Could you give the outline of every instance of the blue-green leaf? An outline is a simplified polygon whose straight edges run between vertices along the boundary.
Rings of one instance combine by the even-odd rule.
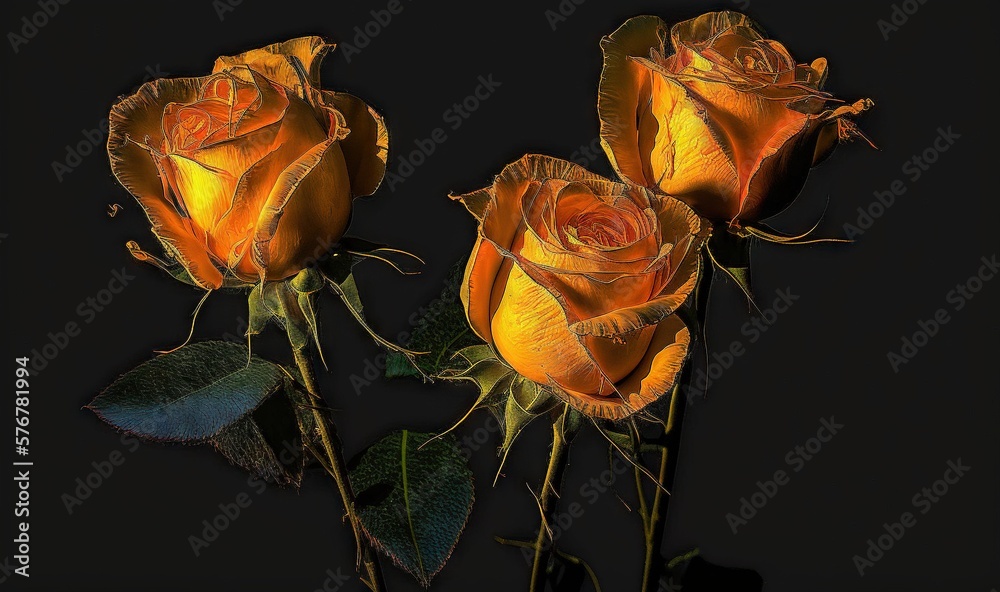
[[[255,409],[270,395],[282,387],[286,376],[279,367],[255,356],[250,357],[245,346],[224,342],[212,341],[189,345],[146,362],[123,375],[94,399],[88,407],[102,419],[120,429],[140,437],[161,441],[198,442],[211,438]]]

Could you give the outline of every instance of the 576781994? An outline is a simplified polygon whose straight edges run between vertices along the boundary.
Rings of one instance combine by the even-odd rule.
[[[30,372],[27,366],[29,361],[28,357],[16,358],[15,384],[15,451],[18,456],[24,457],[28,455],[28,448],[30,443],[28,426],[30,422],[29,417],[29,384],[28,377]]]

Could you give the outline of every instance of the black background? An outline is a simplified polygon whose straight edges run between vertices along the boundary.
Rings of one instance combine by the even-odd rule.
[[[545,14],[559,2],[404,3],[404,10],[348,63],[340,47],[323,66],[324,86],[358,94],[385,115],[391,135],[390,170],[436,127],[446,127],[448,138],[405,182],[357,203],[351,234],[412,251],[428,261],[421,277],[403,277],[370,262],[355,270],[371,323],[390,338],[411,327],[409,317],[437,294],[452,263],[468,252],[475,232],[472,218],[446,195],[482,187],[508,163],[531,151],[568,158],[598,135],[595,101],[602,56],[597,42],[631,15],[654,13],[673,23],[711,9],[743,7],[802,62],[824,55],[832,67],[827,89],[848,100],[872,96],[877,107],[859,121],[880,151],[859,142],[842,147],[811,175],[800,200],[772,223],[787,231],[804,230],[826,210],[818,235],[836,236],[896,178],[908,189],[853,245],[761,246],[754,250],[755,291],[764,308],[785,287],[800,299],[753,345],[739,332],[749,313],[735,287],[720,280],[710,311],[710,348],[719,352],[738,339],[748,350],[689,408],[664,551],[669,557],[697,545],[710,562],[755,568],[765,577],[767,592],[913,590],[988,592],[1000,585],[997,290],[991,282],[960,312],[945,301],[950,289],[976,274],[981,257],[996,254],[995,117],[991,59],[998,51],[995,4],[930,0],[885,40],[876,23],[892,14],[891,2],[585,2],[553,30]],[[28,355],[78,316],[76,307],[108,286],[112,271],[125,267],[135,279],[32,381],[31,581],[1,572],[3,590],[273,590],[310,592],[323,587],[327,569],[353,575],[352,542],[330,481],[314,476],[298,492],[271,487],[258,495],[243,473],[207,447],[143,445],[134,450],[82,406],[123,371],[184,339],[199,293],[131,260],[123,243],[154,244],[139,206],[115,181],[101,146],[58,182],[51,166],[103,119],[116,98],[137,88],[148,68],[175,76],[204,74],[215,58],[307,33],[347,43],[385,2],[242,2],[220,20],[213,2],[68,3],[17,52],[3,45],[2,263],[5,365],[13,376],[15,355]],[[494,543],[493,535],[530,537],[538,516],[526,483],[535,487],[544,469],[548,430],[539,423],[520,440],[495,488],[497,434],[473,455],[478,500],[465,533],[433,590],[526,590],[528,567],[519,551]],[[462,415],[473,393],[463,388],[378,379],[356,396],[349,377],[362,374],[379,350],[331,298],[321,310],[329,372],[321,385],[336,408],[348,456],[394,428],[438,431]],[[639,520],[610,491],[590,505],[579,488],[607,466],[606,446],[591,430],[574,445],[562,503],[581,502],[587,510],[560,538],[561,547],[588,560],[609,592],[637,589],[642,550]],[[851,560],[912,506],[913,495],[943,476],[948,459],[973,467],[863,578]],[[832,416],[845,427],[734,536],[725,517],[786,463],[784,455],[816,434],[821,419]],[[197,325],[196,339],[237,332],[246,303],[234,294],[210,298]],[[186,539],[243,491],[254,503],[197,558]],[[886,357],[940,307],[952,311],[951,320],[896,374]],[[126,460],[70,516],[60,498],[118,449]],[[950,125],[961,137],[917,182],[908,179],[900,167]],[[475,90],[478,76],[491,76],[502,84],[458,130],[447,129],[442,113]],[[39,9],[34,1],[6,1],[1,22],[6,35]],[[416,582],[385,562],[390,590],[417,590]],[[279,335],[270,334],[255,346],[266,356],[288,356]],[[5,518],[0,559],[13,553],[14,521]],[[485,412],[474,415],[459,433],[467,436],[487,423]],[[13,432],[11,391],[0,414]],[[13,503],[14,484],[6,477],[1,500]],[[589,168],[611,174],[603,155]],[[105,208],[116,201],[125,209],[112,219]],[[356,577],[341,590],[362,589]],[[4,465],[15,458],[5,444]]]

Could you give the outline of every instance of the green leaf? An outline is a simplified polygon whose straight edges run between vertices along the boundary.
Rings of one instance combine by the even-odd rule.
[[[464,360],[470,365],[482,360],[489,359],[497,359],[494,351],[489,345],[481,344],[466,347],[456,352],[453,357]]]
[[[261,333],[269,322],[273,321],[281,327],[282,321],[279,316],[280,308],[277,297],[277,282],[260,282],[249,292],[248,301],[249,319],[247,333],[251,335],[257,335]]]
[[[322,350],[319,340],[317,316],[315,300],[318,289],[315,284],[321,281],[320,288],[326,283],[318,273],[307,269],[291,279],[280,281],[259,283],[251,290],[248,300],[249,318],[248,335],[256,335],[261,333],[269,322],[274,322],[285,332],[293,349],[297,351],[302,350],[312,341],[322,357]]]
[[[353,274],[348,274],[343,281],[336,284],[335,292],[337,292],[354,313],[358,316],[363,316],[363,306]]]
[[[325,280],[322,274],[317,270],[313,268],[306,268],[288,281],[289,286],[298,293],[303,294],[310,294],[318,291],[325,287]]]
[[[516,375],[512,368],[495,358],[486,358],[476,362],[468,368],[448,378],[454,380],[467,380],[473,382],[481,393],[474,407],[486,406],[499,401],[500,397],[505,395],[510,386],[510,382]]]
[[[301,425],[296,408],[302,396],[291,379],[286,378],[283,388],[269,397],[256,409],[224,429],[211,440],[214,447],[230,461],[251,473],[254,477],[283,484],[300,484],[306,460],[302,444],[302,435],[311,433],[308,426]]]
[[[425,307],[426,311],[416,324],[407,343],[402,344],[409,349],[428,353],[415,358],[417,366],[427,374],[438,375],[455,367],[454,354],[462,349],[483,343],[470,328],[463,305],[459,297],[459,290],[464,275],[465,263],[462,261],[455,265],[440,295]],[[392,353],[387,357],[385,375],[389,378],[420,375],[406,355]]]
[[[472,474],[455,438],[451,436],[432,439],[433,435],[403,431],[387,435],[361,454],[350,473],[351,484],[357,492],[356,506],[364,531],[378,549],[416,578],[422,586],[428,587],[432,578],[443,568],[466,524],[474,499]]]
[[[732,233],[720,228],[711,234],[706,247],[710,258],[715,267],[723,271],[741,290],[749,300],[753,302],[752,293],[750,251],[751,242],[749,238]]]
[[[196,442],[211,438],[255,409],[272,394],[282,387],[286,376],[279,367],[256,356],[250,356],[245,346],[225,342],[211,341],[189,345],[146,362],[123,375],[93,400],[89,406],[101,419],[122,430],[140,437],[161,441]]]
[[[521,432],[532,420],[546,413],[559,404],[560,400],[543,387],[532,381],[518,375],[512,382],[510,388],[510,395],[506,401],[504,417],[504,441],[501,447],[501,451],[504,457]]]

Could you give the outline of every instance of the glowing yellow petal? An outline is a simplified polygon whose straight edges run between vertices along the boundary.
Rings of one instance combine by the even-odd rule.
[[[238,180],[222,169],[210,169],[195,161],[180,155],[166,155],[173,172],[174,188],[183,203],[188,215],[200,229],[206,231],[213,228],[230,207],[231,199]]]
[[[536,382],[547,385],[552,379],[561,385],[585,392],[599,392],[603,381],[600,371],[577,336],[568,330],[566,317],[561,306],[549,292],[526,275],[518,266],[513,265],[504,285],[499,304],[491,322],[494,347],[504,360],[522,375]]]
[[[599,86],[598,113],[601,123],[600,133],[602,146],[619,176],[635,184],[650,187],[655,186],[655,178],[649,167],[649,155],[656,132],[656,124],[650,116],[652,72],[632,59],[636,57],[648,57],[653,50],[662,51],[667,26],[660,18],[651,16],[639,16],[628,20],[612,34],[601,41],[604,63]]]

